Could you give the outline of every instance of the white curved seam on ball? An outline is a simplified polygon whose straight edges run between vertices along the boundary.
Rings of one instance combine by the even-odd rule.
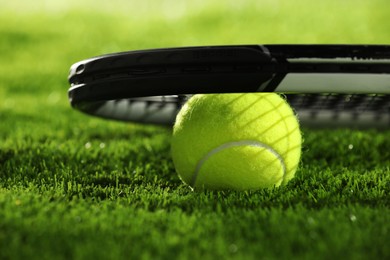
[[[248,146],[264,148],[270,152],[278,159],[282,166],[283,172],[282,180],[283,179],[284,180],[285,175],[286,171],[286,167],[283,159],[281,155],[270,146],[261,142],[257,141],[249,140],[245,140],[241,141],[231,142],[225,143],[215,148],[209,152],[200,160],[196,166],[190,185],[190,186],[194,187],[200,170],[205,162],[212,156],[217,153],[226,149],[233,147],[244,146]]]

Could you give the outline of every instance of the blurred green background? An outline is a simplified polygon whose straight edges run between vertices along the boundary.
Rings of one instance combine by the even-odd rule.
[[[63,0],[49,1],[10,1],[0,0],[0,51],[1,55],[0,70],[0,94],[3,100],[1,107],[4,113],[28,107],[34,110],[56,109],[67,106],[66,96],[67,84],[66,79],[69,66],[76,61],[96,55],[127,50],[177,46],[271,43],[365,43],[384,44],[389,42],[389,12],[388,3],[384,0],[308,1],[267,0],[259,1],[252,0],[236,1],[181,1],[167,0],[127,1],[123,0],[103,1],[67,1]],[[26,94],[23,100],[20,96],[17,101],[12,97],[16,94]]]
[[[388,242],[390,238],[389,139],[389,131],[317,130],[304,130],[304,155],[301,168],[288,186],[280,189],[241,193],[229,192],[192,192],[177,178],[169,155],[170,129],[110,121],[89,117],[71,109],[67,97],[67,77],[70,65],[77,61],[97,55],[128,50],[164,47],[207,45],[297,43],[390,44],[390,6],[387,0],[337,0],[317,1],[259,0],[195,1],[153,0],[139,1],[131,0],[91,1],[60,0],[0,1],[0,259],[35,259],[182,258],[289,259],[293,258],[308,259],[369,259],[390,257]]]
[[[127,1],[123,0],[103,1],[67,1],[63,0],[49,1],[8,1],[0,0],[0,11],[1,93],[7,96],[17,92],[37,95],[40,103],[61,102],[65,101],[67,85],[66,78],[69,66],[78,60],[102,54],[127,50],[179,46],[241,44],[272,43],[330,43],[385,44],[389,42],[389,25],[388,18],[390,11],[387,2],[383,0],[307,1],[266,0],[260,1],[251,0],[237,1],[183,1],[165,0]],[[39,96],[43,91],[48,95],[45,101]],[[8,100],[6,104],[11,104],[13,100]]]
[[[0,89],[2,113],[29,108],[36,110],[56,109],[67,106],[66,96],[67,84],[66,79],[69,66],[76,61],[101,54],[137,49],[180,46],[273,43],[330,43],[385,44],[389,42],[389,8],[386,0],[311,1],[307,0],[293,1],[282,0],[206,1],[183,1],[165,0],[127,1],[123,0],[103,1],[48,0],[28,1],[10,1],[0,0],[0,51],[1,55],[0,70]],[[16,93],[19,100],[14,99]],[[25,94],[24,98],[18,95]]]

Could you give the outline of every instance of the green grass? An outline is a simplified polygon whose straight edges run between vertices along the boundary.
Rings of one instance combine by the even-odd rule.
[[[0,259],[153,259],[157,258],[206,259],[384,259],[390,257],[390,132],[372,130],[360,131],[347,129],[331,130],[302,129],[305,139],[301,166],[295,178],[286,186],[278,189],[242,192],[193,192],[178,179],[170,155],[171,129],[108,121],[89,117],[70,109],[67,98],[67,73],[70,65],[81,59],[108,52],[159,47],[213,44],[279,43],[390,43],[388,31],[390,10],[386,0],[360,1],[280,1],[207,1],[129,1],[119,0],[102,3],[94,1],[0,1],[0,192]]]

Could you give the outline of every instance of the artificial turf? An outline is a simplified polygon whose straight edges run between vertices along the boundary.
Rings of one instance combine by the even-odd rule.
[[[216,44],[277,43],[387,43],[390,39],[388,32],[390,10],[386,1],[329,1],[321,3],[313,1],[248,1],[204,2],[146,1],[142,2],[117,0],[99,4],[92,1],[12,1],[0,1],[0,171],[0,259],[213,259],[390,259],[390,134],[390,130],[316,129],[302,129],[304,140],[302,162],[296,177],[286,186],[277,189],[241,192],[192,191],[177,178],[170,154],[171,128],[116,122],[89,117],[71,109],[67,99],[67,73],[70,65],[78,60],[103,53],[157,47]]]

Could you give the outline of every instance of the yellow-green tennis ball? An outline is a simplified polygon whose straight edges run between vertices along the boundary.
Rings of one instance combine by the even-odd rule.
[[[185,104],[177,116],[173,131],[172,144],[172,156],[175,167],[181,179],[193,188],[202,188],[216,190],[243,190],[276,187],[286,183],[294,176],[300,159],[301,151],[301,135],[298,121],[292,109],[282,97],[274,93],[255,93],[251,94],[217,94],[195,95]]]

